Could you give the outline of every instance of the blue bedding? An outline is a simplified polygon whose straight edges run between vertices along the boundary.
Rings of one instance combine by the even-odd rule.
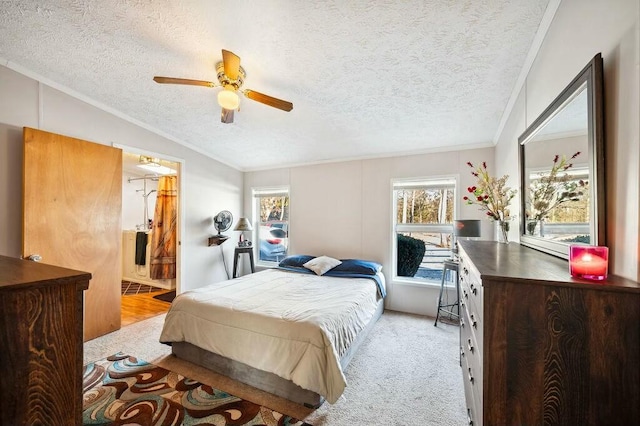
[[[354,273],[338,271],[334,271],[333,269],[322,275],[324,276],[328,276],[348,278],[365,278],[373,280],[376,284],[379,292],[382,298],[386,297],[386,291],[378,275]],[[305,274],[309,274],[316,275],[313,271],[303,267],[288,266],[284,266],[280,265],[278,269]]]

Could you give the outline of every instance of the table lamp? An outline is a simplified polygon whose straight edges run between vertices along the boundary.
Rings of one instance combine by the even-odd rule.
[[[455,239],[460,238],[476,238],[481,236],[481,220],[454,220],[453,233],[454,237],[452,253],[457,253],[457,248],[455,244]]]
[[[244,241],[244,231],[252,231],[253,229],[251,223],[249,219],[242,217],[244,218],[240,218],[234,229],[236,231],[240,231],[238,246],[241,247],[251,247],[251,241]]]

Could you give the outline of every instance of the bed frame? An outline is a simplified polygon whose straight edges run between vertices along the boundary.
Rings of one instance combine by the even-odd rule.
[[[177,357],[201,366],[220,374],[310,408],[317,408],[324,402],[324,398],[312,391],[304,389],[290,381],[272,373],[261,370],[240,362],[229,359],[186,342],[172,342],[172,353]],[[381,299],[372,318],[365,328],[361,331],[342,357],[340,362],[343,372],[347,366],[360,346],[366,339],[384,311],[384,299]]]

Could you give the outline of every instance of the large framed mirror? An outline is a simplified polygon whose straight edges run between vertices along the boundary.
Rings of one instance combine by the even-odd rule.
[[[601,54],[597,54],[518,139],[520,159],[521,229],[521,244],[564,258],[568,258],[569,246],[573,244],[606,245],[605,223],[604,121],[603,103],[603,66]]]

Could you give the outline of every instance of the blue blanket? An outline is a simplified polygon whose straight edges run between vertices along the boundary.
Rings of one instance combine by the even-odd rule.
[[[386,297],[386,291],[378,275],[374,275],[362,274],[343,272],[336,272],[331,270],[326,273],[322,276],[330,276],[344,278],[365,278],[373,280],[376,284],[379,292],[382,298]],[[278,269],[294,272],[305,274],[309,274],[316,275],[313,271],[303,267],[295,267],[279,266]]]

